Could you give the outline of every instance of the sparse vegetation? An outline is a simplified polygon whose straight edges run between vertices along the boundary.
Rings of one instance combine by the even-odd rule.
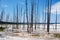
[[[38,34],[32,34],[31,36],[37,37],[41,36]]]
[[[54,37],[59,38],[60,38],[60,34],[54,34]]]
[[[5,28],[1,27],[0,28],[0,32],[4,31]]]

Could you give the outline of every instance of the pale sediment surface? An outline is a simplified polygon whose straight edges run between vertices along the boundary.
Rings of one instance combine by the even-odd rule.
[[[50,36],[52,35],[45,34],[45,36],[41,36],[43,35],[42,33],[40,37],[28,37],[30,36],[26,37],[16,36],[7,35],[3,34],[4,35],[0,36],[0,40],[60,40],[60,39],[52,37]]]
[[[17,36],[15,35],[16,33],[12,33],[12,34],[10,33],[9,32],[11,32],[11,29],[12,29],[10,26],[8,31],[8,33],[6,32],[6,34],[0,32],[3,36],[0,35],[0,40],[60,40],[59,38],[54,38],[54,37],[51,37],[51,35],[43,35],[46,34],[46,27],[44,31],[43,28],[44,26],[43,25],[37,26],[36,30],[33,29],[35,33],[40,33],[40,37],[39,38],[36,38],[36,37],[29,37],[27,33],[21,31],[26,31],[27,27],[26,26],[24,30],[22,29],[23,26],[20,28],[20,32],[22,32],[22,34],[21,33],[18,33],[20,36]],[[52,33],[59,33],[60,34],[60,24],[58,25],[57,30],[54,29],[55,26],[54,25],[50,25],[50,32],[52,34]],[[10,34],[8,35],[8,34]],[[36,32],[35,31],[36,31]],[[14,34],[14,35],[13,34]],[[27,35],[26,35],[27,34]],[[26,37],[27,36],[27,37]]]
[[[44,37],[40,38],[29,38],[17,37],[8,36],[4,38],[0,38],[0,40],[60,40],[60,39],[52,38],[42,38]]]

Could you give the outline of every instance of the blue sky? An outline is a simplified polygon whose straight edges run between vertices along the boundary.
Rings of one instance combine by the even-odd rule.
[[[9,12],[10,19],[8,20],[11,21],[12,21],[13,13],[15,8],[15,12],[16,10],[16,6],[18,3],[19,7],[18,5],[19,8],[19,13],[22,13],[21,12],[20,12],[22,7],[22,12],[23,13],[24,13],[25,7],[25,0],[1,0],[0,3],[0,14],[3,9],[5,10],[5,15],[4,20],[5,22],[6,16]],[[38,23],[39,22],[45,21],[41,19],[43,19],[43,14],[44,16],[43,11],[44,13],[44,8],[43,8],[45,4],[47,4],[47,0],[39,0],[39,4],[38,4],[38,0],[33,0],[36,1],[36,5],[38,5],[37,8],[38,6],[38,21],[39,19]],[[54,10],[55,7],[54,6],[56,3],[56,6],[59,1],[60,3],[60,0],[53,0],[52,2],[52,6],[50,7],[54,8],[52,10]],[[51,14],[51,22],[55,22],[55,15],[57,14],[53,13],[56,11],[53,11]],[[30,5],[31,1],[32,0],[28,0],[28,10],[32,9],[31,8],[31,3]],[[59,10],[58,13],[57,12],[58,15],[58,19],[57,17],[59,24],[60,22],[60,17]],[[20,16],[19,21],[20,19],[21,18],[22,20],[21,21],[24,19],[22,18]],[[47,9],[47,5],[46,6]],[[56,9],[58,10],[60,9]],[[28,13],[30,13],[29,11]],[[25,14],[22,14],[23,15]],[[57,6],[57,7],[58,7],[58,6]],[[59,8],[60,8],[60,7],[59,7]]]

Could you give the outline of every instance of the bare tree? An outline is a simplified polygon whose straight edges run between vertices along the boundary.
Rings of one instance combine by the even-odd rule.
[[[0,18],[0,21],[2,21],[4,16],[4,10],[2,10]]]
[[[48,1],[48,5],[47,16],[47,31],[49,35],[49,31],[50,23],[50,18],[51,8],[51,4],[52,0],[46,0]]]
[[[9,14],[7,14],[6,17],[6,22],[10,21],[9,20]],[[5,25],[7,30],[8,32],[8,24]]]
[[[30,33],[33,32],[33,18],[34,8],[34,4],[33,0],[31,0],[31,20],[30,29],[29,33],[30,31]]]
[[[27,32],[29,32],[29,31],[28,28],[29,30],[28,18],[28,9],[27,5],[28,7],[27,0],[25,0],[26,9],[26,13],[27,25]]]
[[[35,29],[36,31],[36,27],[37,19],[36,20],[37,16],[35,12]]]
[[[16,6],[16,32],[20,32],[19,31],[18,28],[19,30],[18,23],[18,3]]]
[[[34,3],[36,7],[35,19],[35,31],[36,29],[36,25],[37,27],[36,23],[38,23],[38,12],[39,4],[39,0],[38,0],[38,4],[35,3],[37,2]]]
[[[25,11],[24,12],[23,19],[23,23],[25,23]],[[25,24],[23,26],[23,31],[25,28]]]
[[[22,16],[22,8],[21,6],[20,13],[20,24],[21,22],[23,17]],[[23,25],[20,25],[20,29],[22,26]]]
[[[56,17],[55,24],[56,22],[55,26],[56,31],[57,29],[57,8],[56,10]]]
[[[8,22],[9,18],[9,14],[7,14],[6,18],[6,22]],[[7,29],[7,25],[6,23],[6,27]]]
[[[1,22],[3,20],[4,16],[5,12],[4,14],[4,8],[1,13],[0,20]],[[2,28],[2,23],[1,26]]]
[[[14,7],[13,14],[13,23],[17,22],[16,21],[16,18],[15,9]],[[15,30],[15,25],[12,25],[12,33],[14,28]]]
[[[16,21],[17,22],[16,26],[18,30],[18,3],[17,6],[17,11],[16,9],[17,13],[16,18],[17,16]]]

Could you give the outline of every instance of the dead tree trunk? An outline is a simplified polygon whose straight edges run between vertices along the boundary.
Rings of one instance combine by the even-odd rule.
[[[36,23],[38,23],[38,12],[39,4],[39,0],[38,0],[38,4],[36,5],[36,9],[35,20],[35,31],[36,29],[36,25],[37,27]],[[35,5],[35,4],[34,3],[34,5]]]
[[[24,12],[23,19],[23,23],[25,23],[25,11]],[[23,31],[25,28],[25,24],[23,26]]]
[[[4,16],[4,10],[2,10],[0,18],[0,21],[2,21]],[[2,23],[1,26],[2,28]]]
[[[2,21],[4,16],[4,10],[2,10],[0,18],[0,21]]]
[[[57,9],[56,11],[56,19],[55,24],[56,22],[55,26],[55,30],[57,30]]]
[[[9,14],[7,14],[6,18],[6,22],[8,22],[9,18]],[[5,25],[7,30],[8,32],[8,24]]]
[[[17,10],[16,17],[16,24],[17,22],[16,27],[16,32],[19,32],[18,28],[19,30],[18,23],[18,3],[16,8],[17,8],[16,12]]]
[[[17,21],[16,27],[18,30],[18,3],[17,6],[17,16],[16,23]]]
[[[33,18],[34,8],[34,4],[32,0],[30,1],[32,1],[31,4],[31,20],[30,29],[30,33],[33,32]]]
[[[15,9],[13,11],[13,21],[15,24],[16,20]],[[14,28],[15,30],[15,25],[12,25],[12,33]]]
[[[29,28],[28,19],[28,9],[27,4],[27,0],[25,1],[26,3],[25,2],[26,8],[26,13],[27,25],[27,32],[29,32]]]
[[[34,29],[36,30],[36,25],[37,19],[36,21],[37,15],[37,11],[36,10],[37,8],[36,1],[33,3],[35,3],[34,8],[34,14],[35,12],[34,17],[34,27],[35,25]],[[30,21],[31,21],[31,20],[30,19]]]
[[[48,0],[48,5],[47,16],[47,31],[49,35],[49,30],[50,24],[50,20],[51,8],[51,4],[52,0]]]

